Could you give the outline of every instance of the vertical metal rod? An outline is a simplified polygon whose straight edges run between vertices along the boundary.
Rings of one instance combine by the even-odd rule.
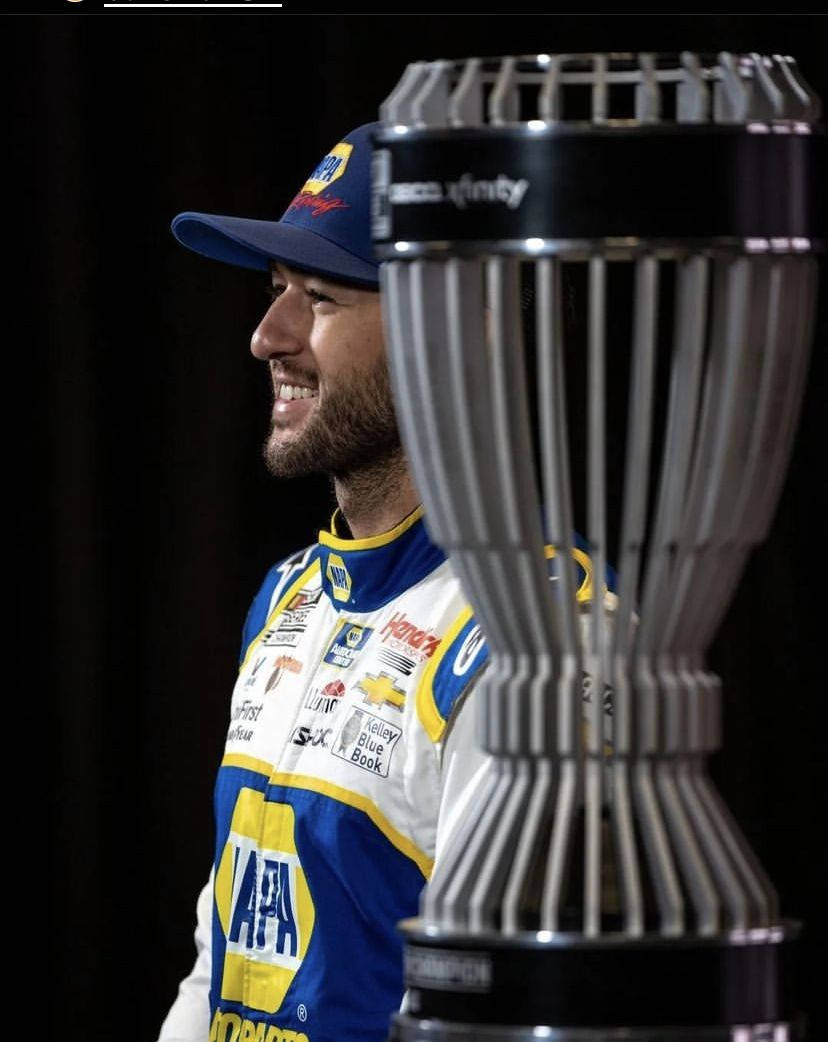
[[[520,919],[526,899],[530,872],[542,846],[546,844],[553,803],[553,760],[543,756],[534,762],[534,785],[514,859],[514,863],[504,891],[502,915],[502,931],[508,935],[528,927]]]
[[[449,839],[446,847],[435,864],[434,872],[421,897],[421,915],[429,921],[449,927],[453,922],[456,885],[460,878],[461,868],[475,837],[481,834],[485,812],[492,802],[498,787],[500,776],[499,764],[496,760],[491,762],[480,789],[475,795],[475,800],[470,804],[469,812]]]
[[[590,614],[590,645],[586,663],[596,695],[588,706],[587,758],[585,768],[585,855],[584,878],[584,934],[595,937],[600,931],[601,905],[601,885],[604,727],[602,693],[604,689],[607,650],[606,619],[603,594],[606,571],[606,393],[605,357],[606,263],[602,257],[591,257],[589,264],[589,289],[588,350],[589,357],[588,400],[588,533],[595,571],[595,585]]]
[[[603,54],[596,54],[593,59],[593,74],[591,98],[591,122],[598,124],[606,122],[608,113],[607,62],[607,56]]]
[[[429,474],[429,446],[421,440],[418,409],[419,395],[416,363],[414,359],[412,297],[411,288],[412,272],[409,265],[398,262],[381,266],[380,273],[382,291],[380,297],[386,329],[389,333],[389,350],[391,357],[390,375],[403,437],[408,447],[409,460],[422,496],[426,513],[433,519],[430,523],[442,531],[442,504],[433,491],[432,482],[421,480]]]
[[[542,691],[552,682],[548,651],[558,643],[545,557],[542,553],[543,536],[537,504],[538,496],[531,462],[533,453],[527,408],[527,394],[520,319],[516,304],[519,286],[517,262],[495,257],[487,262],[487,285],[491,312],[490,335],[490,367],[493,409],[494,463],[499,479],[506,530],[504,542],[493,550],[492,564],[502,579],[501,589],[515,590],[515,602],[510,604],[510,622],[519,629],[514,643],[514,675],[510,684],[508,732],[504,749],[515,755],[528,751],[529,712],[533,684]],[[493,589],[492,596],[497,601],[499,591]]]
[[[557,551],[557,594],[556,601],[561,657],[561,679],[568,678],[566,687],[559,687],[557,713],[558,735],[557,751],[561,755],[572,755],[581,748],[581,702],[580,681],[582,656],[578,624],[574,570],[572,566],[573,530],[563,348],[561,278],[561,262],[552,258],[538,260],[536,271],[536,319],[541,468],[544,510],[547,536]]]
[[[525,758],[517,758],[509,762],[512,772],[511,786],[500,816],[494,826],[490,841],[478,869],[475,883],[468,897],[469,925],[472,930],[492,929],[497,927],[502,904],[503,890],[511,868],[516,846],[519,839],[531,793],[532,775],[529,761]]]
[[[614,755],[624,757],[614,762],[612,775],[614,783],[612,806],[624,908],[628,925],[636,932],[642,929],[642,900],[640,876],[631,812],[627,771],[631,722],[630,660],[635,606],[638,602],[638,584],[647,508],[655,358],[658,287],[658,262],[653,256],[638,259],[635,268],[635,297],[631,372],[628,404],[627,435],[622,526],[621,530],[617,610],[613,628],[611,657],[614,681]]]
[[[657,304],[659,285],[657,260],[650,255],[637,260],[635,268],[635,298],[632,367],[628,398],[626,459],[624,473],[624,496],[618,572],[618,604],[613,630],[612,656],[627,660],[633,640],[633,615],[639,602],[638,591],[648,497],[654,388]]]
[[[568,858],[572,847],[573,820],[579,788],[578,765],[571,757],[562,760],[560,782],[557,793],[540,914],[540,929],[552,932],[559,930],[563,891]]]
[[[475,830],[468,835],[467,842],[454,866],[454,873],[446,880],[440,908],[441,924],[447,928],[468,926],[469,900],[478,879],[479,867],[484,860],[512,789],[514,768],[512,760],[507,758],[495,758],[496,782]]]
[[[419,415],[419,435],[428,451],[434,513],[431,522],[440,540],[446,548],[453,548],[461,544],[463,536],[451,487],[456,476],[449,468],[450,461],[441,428],[442,413],[435,400],[436,394],[445,393],[446,381],[433,371],[434,364],[444,368],[445,358],[433,358],[429,347],[433,341],[434,327],[442,309],[443,281],[441,267],[432,262],[417,259],[411,266],[410,293],[411,297],[412,349],[410,363]]]

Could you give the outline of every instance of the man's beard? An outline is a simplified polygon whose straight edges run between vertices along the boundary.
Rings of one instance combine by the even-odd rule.
[[[262,452],[269,472],[279,478],[292,478],[321,472],[339,480],[345,480],[402,457],[402,447],[394,409],[389,375],[386,361],[382,357],[368,373],[352,370],[338,386],[326,390],[314,412],[296,435],[283,440],[275,439],[277,421],[273,422]]]

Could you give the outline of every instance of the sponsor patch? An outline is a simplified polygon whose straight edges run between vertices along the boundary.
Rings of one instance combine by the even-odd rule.
[[[323,594],[321,587],[314,590],[303,589],[297,592],[279,615],[275,625],[264,634],[262,641],[263,646],[280,646],[295,647],[298,643],[307,626],[311,613]]]
[[[582,696],[584,704],[588,704],[593,701],[594,687],[594,681],[592,676],[585,671],[582,674]],[[605,683],[602,699],[602,707],[605,714],[611,717],[613,714],[613,692],[612,688],[609,684]]]
[[[433,655],[440,643],[441,637],[429,630],[421,629],[408,619],[405,612],[396,612],[381,630],[382,641],[392,649],[402,654],[414,657],[416,661],[421,662]]]
[[[251,741],[254,733],[253,725],[257,722],[265,703],[255,703],[249,699],[244,699],[242,703],[234,707],[231,714],[231,723],[227,736],[227,741]]]
[[[333,729],[330,727],[314,727],[302,725],[294,729],[291,736],[291,741],[294,745],[328,748],[331,734]]]
[[[288,207],[288,211],[308,209],[311,217],[319,217],[330,211],[349,207],[348,203],[336,196],[317,196],[305,192],[301,192],[293,198]]]
[[[315,910],[294,838],[294,812],[291,805],[266,801],[262,793],[243,787],[239,792],[229,831],[215,874],[215,903],[225,944],[221,969],[221,997],[271,1014],[277,1012],[306,954],[314,928]]]
[[[316,196],[323,191],[344,174],[354,146],[346,142],[340,142],[321,160],[299,192]]]
[[[401,728],[363,709],[354,709],[338,733],[330,750],[332,754],[372,774],[387,778],[394,749],[402,732]]]
[[[300,672],[302,668],[302,663],[291,656],[285,655],[281,655],[276,658],[272,672],[265,688],[265,693],[269,693],[276,688],[284,676],[287,671],[295,674]]]
[[[356,688],[364,694],[363,702],[380,707],[386,704],[401,712],[405,703],[405,691],[395,685],[393,677],[381,671],[378,676],[368,674],[359,681]]]
[[[453,664],[452,671],[458,677],[463,676],[468,672],[485,643],[485,639],[479,625],[475,625],[466,636]]]
[[[267,1024],[263,1021],[256,1021],[245,1018],[234,1012],[217,1009],[211,1023],[208,1042],[238,1042],[242,1039],[250,1039],[256,1042],[309,1042],[306,1033]]]
[[[381,647],[378,652],[378,659],[380,663],[406,676],[411,676],[417,664],[414,660],[390,649],[386,647]]]
[[[267,656],[263,655],[258,657],[252,666],[244,683],[244,688],[249,688],[255,685],[258,679],[258,675],[261,668],[267,660]]]
[[[330,553],[328,556],[325,575],[331,584],[334,600],[345,602],[349,600],[352,585],[351,578],[344,561],[340,555]]]
[[[373,632],[373,628],[361,625],[344,620],[336,631],[323,660],[326,663],[343,668],[348,668]]]
[[[317,714],[328,714],[332,712],[341,704],[341,700],[345,693],[345,685],[338,679],[325,685],[321,688],[314,688],[308,694],[304,702],[304,708],[309,709]]]

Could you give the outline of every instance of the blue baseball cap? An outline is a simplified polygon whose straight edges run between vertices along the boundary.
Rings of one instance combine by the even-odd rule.
[[[278,221],[270,221],[192,212],[181,213],[172,220],[172,232],[180,243],[202,255],[242,267],[267,271],[271,259],[289,266],[333,279],[376,289],[379,283],[379,267],[374,255],[370,221],[372,134],[382,126],[376,122],[359,126],[332,148],[316,167]]]

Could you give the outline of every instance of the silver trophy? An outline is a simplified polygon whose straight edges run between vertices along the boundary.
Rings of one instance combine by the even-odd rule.
[[[815,302],[815,252],[825,246],[816,186],[826,183],[818,103],[788,56],[681,53],[510,57],[412,63],[382,108],[374,159],[374,236],[379,256],[395,398],[403,436],[432,537],[450,556],[490,647],[491,661],[475,696],[480,744],[491,754],[487,777],[423,894],[420,918],[405,923],[408,1008],[393,1021],[392,1038],[401,1042],[467,1039],[660,1042],[784,1042],[801,1036],[791,965],[797,926],[780,918],[775,891],[706,772],[706,759],[720,744],[720,680],[705,668],[705,653],[730,602],[750,551],[766,534],[785,474],[805,381]],[[574,532],[586,537],[594,588],[587,610],[575,599]]]

